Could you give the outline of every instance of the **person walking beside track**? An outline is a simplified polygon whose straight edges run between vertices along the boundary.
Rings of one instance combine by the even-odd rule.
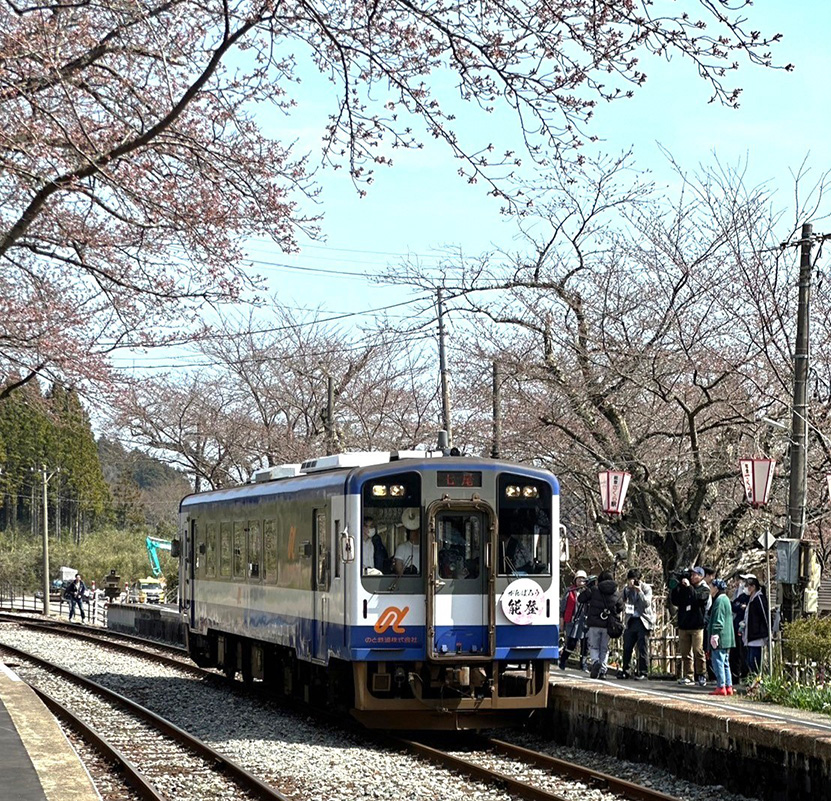
[[[81,621],[85,623],[85,615],[83,603],[86,595],[86,587],[81,578],[80,574],[76,574],[75,579],[65,590],[64,597],[70,602],[69,617],[70,621],[74,618],[76,604],[80,613]]]
[[[611,572],[605,570],[599,576],[595,585],[586,587],[578,597],[579,602],[588,604],[588,642],[592,665],[590,674],[593,679],[604,679],[608,670],[607,663],[610,639],[608,628],[608,618],[613,616],[619,619],[623,611],[623,602]]]
[[[730,649],[735,646],[735,639],[731,604],[726,594],[726,582],[721,579],[713,579],[711,588],[712,604],[709,617],[708,638],[710,649],[711,660],[716,679],[716,689],[710,694],[715,695],[733,695],[732,678],[729,662]]]

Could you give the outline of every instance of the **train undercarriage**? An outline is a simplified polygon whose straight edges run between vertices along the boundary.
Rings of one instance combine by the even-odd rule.
[[[245,683],[262,682],[278,695],[294,698],[307,704],[350,714],[368,728],[454,730],[488,728],[519,723],[535,709],[544,709],[547,703],[549,667],[548,661],[530,659],[523,662],[479,661],[467,663],[457,660],[399,662],[395,660],[351,663],[332,658],[326,665],[296,659],[294,649],[209,630],[207,636],[188,632],[188,649],[192,659],[200,666],[221,669],[228,678],[240,674]]]

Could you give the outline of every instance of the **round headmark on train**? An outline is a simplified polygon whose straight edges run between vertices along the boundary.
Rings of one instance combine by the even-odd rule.
[[[501,606],[504,614],[509,621],[518,625],[528,625],[542,619],[544,612],[544,591],[537,582],[529,578],[519,578],[509,584],[502,595],[501,600]]]

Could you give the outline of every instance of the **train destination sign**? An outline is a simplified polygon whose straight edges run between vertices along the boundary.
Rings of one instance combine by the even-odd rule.
[[[439,470],[437,473],[437,487],[482,487],[482,471],[443,471]]]

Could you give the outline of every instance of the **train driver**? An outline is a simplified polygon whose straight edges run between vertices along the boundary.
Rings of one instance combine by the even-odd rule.
[[[380,575],[384,572],[388,557],[388,552],[381,538],[376,531],[374,518],[367,516],[363,520],[362,537],[362,559],[363,571],[365,575]]]
[[[402,524],[408,532],[408,539],[399,545],[394,552],[394,570],[397,575],[408,574],[420,574],[420,510],[416,508],[406,508],[402,516]]]

